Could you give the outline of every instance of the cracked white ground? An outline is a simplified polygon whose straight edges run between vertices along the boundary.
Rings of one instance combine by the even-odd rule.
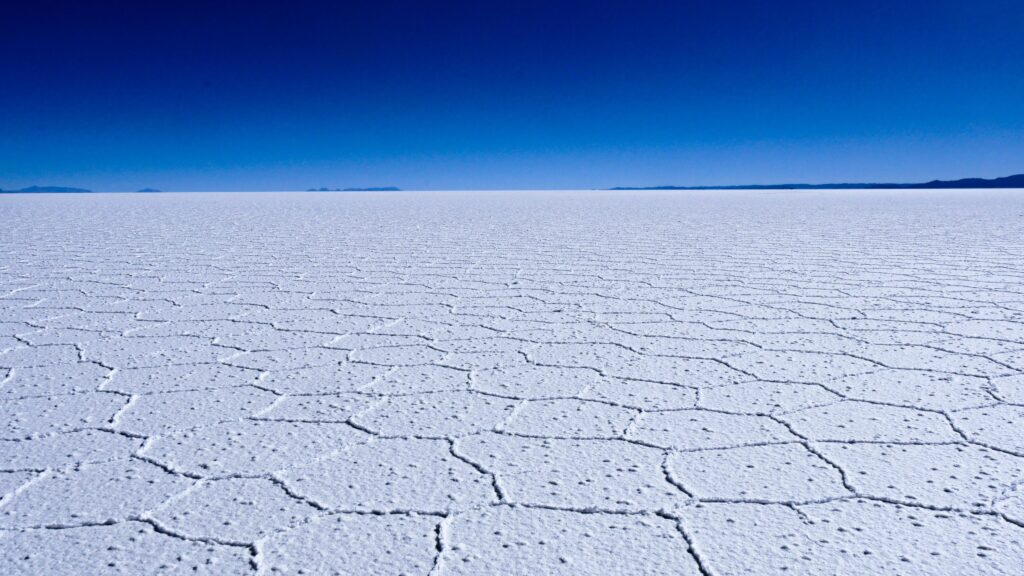
[[[216,574],[1021,574],[1024,551],[1024,191],[826,192],[64,195],[0,196],[0,574],[197,573]]]

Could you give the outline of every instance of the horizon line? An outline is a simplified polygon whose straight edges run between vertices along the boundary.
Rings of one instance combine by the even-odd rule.
[[[457,191],[535,191],[550,190],[555,191],[644,190],[765,190],[808,189],[908,189],[951,188],[1024,188],[1024,172],[1007,176],[992,178],[967,177],[954,180],[941,180],[935,179],[925,182],[901,183],[876,183],[868,182],[850,183],[838,182],[817,184],[807,183],[760,184],[683,186],[677,185],[590,187],[484,187],[462,188],[449,187],[403,188],[392,186],[376,186],[337,188],[332,189],[324,187],[296,189],[182,190],[164,190],[147,187],[137,190],[95,190],[68,186],[36,185],[9,190],[0,187],[0,193],[9,194],[56,193],[193,193],[216,192],[308,192],[316,193],[403,192]]]

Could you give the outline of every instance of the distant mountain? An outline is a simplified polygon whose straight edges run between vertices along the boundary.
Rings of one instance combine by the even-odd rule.
[[[91,190],[81,188],[54,186],[31,186],[25,188],[14,190],[2,190],[2,192],[11,193],[89,193]]]
[[[971,178],[949,181],[934,180],[926,183],[844,183],[822,184],[788,184],[754,185],[694,186],[615,187],[610,190],[783,190],[792,189],[796,190],[817,189],[950,189],[973,188],[1024,188],[1024,173],[995,179]]]
[[[394,187],[376,187],[354,188],[334,188],[334,189],[322,187],[320,188],[313,188],[307,189],[307,191],[316,192],[341,191],[346,192],[389,192],[400,191],[400,188]]]
[[[1024,188],[1024,174],[1020,174],[993,179],[969,178],[951,181],[944,181],[936,180],[926,183],[905,185],[906,188]]]
[[[136,192],[143,193],[158,193],[163,191],[158,189],[152,188],[144,188],[139,190]]]

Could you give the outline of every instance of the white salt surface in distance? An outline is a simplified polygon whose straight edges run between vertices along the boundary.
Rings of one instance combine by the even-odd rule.
[[[1021,574],[1024,554],[1024,192],[966,191],[358,193],[0,195],[0,574],[196,574]]]

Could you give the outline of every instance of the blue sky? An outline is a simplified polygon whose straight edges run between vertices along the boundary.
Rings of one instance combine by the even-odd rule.
[[[168,190],[261,190],[394,185],[410,189],[587,187],[848,181],[911,181],[969,176],[995,177],[1024,171],[1024,3],[1010,0],[772,1],[484,2],[301,2],[194,3],[190,2],[53,2],[38,0],[5,6],[0,61],[0,188],[52,183],[115,191],[152,187]]]

